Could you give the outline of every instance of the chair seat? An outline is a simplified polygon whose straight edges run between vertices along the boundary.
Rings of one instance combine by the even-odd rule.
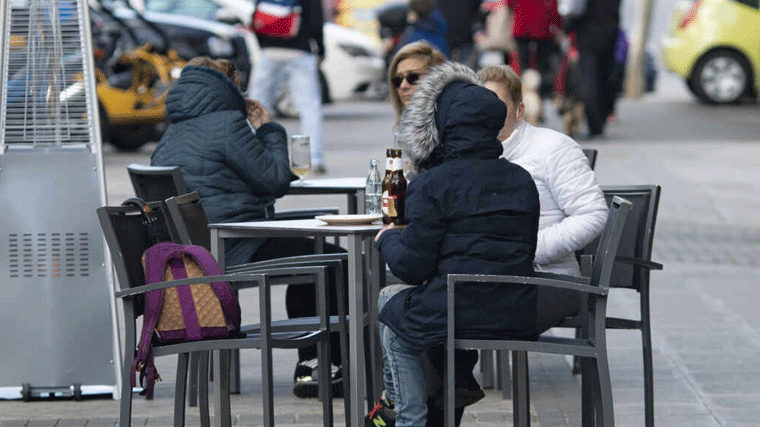
[[[596,357],[597,353],[597,349],[586,340],[582,339],[550,336],[541,336],[535,341],[531,341],[509,340],[510,341],[476,339],[471,340],[467,339],[457,339],[455,343],[455,348],[460,349],[474,348],[492,350],[504,350],[533,351],[546,353],[572,355],[584,357]]]
[[[166,344],[153,346],[153,354],[155,357],[180,353],[190,353],[200,351],[205,351],[231,349],[260,349],[262,344],[261,335],[257,334],[245,335],[245,337],[226,339],[211,339],[205,340]],[[299,348],[312,343],[316,343],[326,335],[326,331],[311,331],[309,332],[301,332],[273,333],[271,343],[272,347],[277,348]]]

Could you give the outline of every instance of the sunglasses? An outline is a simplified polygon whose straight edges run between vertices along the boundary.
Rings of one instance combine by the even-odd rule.
[[[406,76],[394,76],[391,80],[391,82],[395,88],[399,88],[404,80],[405,79],[411,85],[415,85],[424,74],[413,72],[406,74]]]

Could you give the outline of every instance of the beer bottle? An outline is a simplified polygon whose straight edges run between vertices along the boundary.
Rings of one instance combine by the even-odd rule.
[[[388,205],[388,199],[390,184],[390,179],[392,174],[393,168],[393,161],[395,154],[395,149],[391,148],[386,150],[386,159],[385,174],[384,178],[382,182],[382,195],[381,202],[383,218],[383,224],[390,224]]]
[[[402,159],[402,154],[401,149],[396,149],[393,158],[393,169],[389,183],[388,210],[389,221],[397,225],[401,225],[405,224],[405,200],[407,185],[403,172]]]

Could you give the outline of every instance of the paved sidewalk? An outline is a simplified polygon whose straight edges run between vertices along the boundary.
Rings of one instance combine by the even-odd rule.
[[[760,117],[757,107],[715,110],[716,117],[701,121],[689,114],[702,108],[676,90],[658,98],[621,102],[618,112],[621,121],[610,128],[608,139],[583,145],[600,149],[596,172],[601,184],[660,184],[663,188],[654,246],[654,259],[664,264],[665,270],[651,274],[656,416],[657,426],[756,427],[760,425],[760,315],[757,305],[760,295],[760,204]],[[530,356],[534,426],[580,426],[579,380],[571,375],[568,362],[561,356]],[[118,415],[118,402],[108,399],[88,399],[79,403],[67,400],[30,402],[0,401],[0,427],[75,426],[112,426]],[[639,334],[632,331],[608,332],[616,426],[639,427],[643,426],[643,388]],[[330,176],[353,176],[365,174],[367,153],[360,147],[351,148],[351,127],[361,128],[362,115],[388,114],[386,105],[356,104],[347,120],[326,121],[326,130],[344,145],[326,153]],[[291,392],[295,351],[276,352],[275,388],[278,425],[319,425],[319,405],[315,399],[297,399]],[[156,399],[150,403],[137,396],[134,404],[135,425],[171,426],[171,397],[173,393],[174,360],[157,360],[164,382],[158,385]],[[258,354],[243,352],[243,394],[233,397],[234,423],[243,426],[259,424],[261,411]],[[510,425],[511,402],[502,400],[497,390],[487,390],[487,398],[466,410],[463,425],[482,426]],[[611,299],[610,313],[638,313],[636,295],[616,290]],[[109,196],[114,204],[131,194],[125,174],[109,176]],[[735,135],[707,138],[712,121],[731,119],[737,126]],[[304,199],[288,196],[277,203],[283,209],[300,207]],[[322,197],[320,204],[339,206],[346,202],[340,197]],[[341,400],[335,400],[336,425],[344,425]],[[146,151],[120,160],[148,163]],[[188,425],[197,424],[197,409],[188,412]],[[382,147],[369,154],[380,159]],[[289,129],[297,129],[296,122],[285,123]],[[731,111],[730,118],[716,116]],[[667,87],[667,75],[659,83]],[[359,162],[348,162],[344,159],[363,159]],[[337,114],[336,105],[327,111]]]

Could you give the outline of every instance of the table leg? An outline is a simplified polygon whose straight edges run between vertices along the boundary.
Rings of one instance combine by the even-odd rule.
[[[231,394],[240,394],[240,389],[241,378],[240,375],[240,353],[238,349],[235,349],[231,351],[229,390]],[[224,272],[225,268],[225,244],[224,240],[219,239],[219,231],[216,229],[211,229],[211,252]]]
[[[364,412],[363,408],[365,383],[364,342],[364,323],[363,319],[364,309],[364,276],[362,268],[362,238],[353,234],[348,236],[348,261],[349,340],[349,366],[351,379],[349,387],[351,410],[348,426],[359,427],[364,425]]]
[[[373,238],[370,238],[368,251],[370,256],[370,268],[372,272],[371,281],[368,298],[369,310],[368,308],[369,323],[370,349],[372,357],[373,365],[372,369],[374,390],[372,398],[368,405],[372,405],[379,399],[384,387],[384,383],[382,373],[382,353],[379,334],[378,317],[378,300],[379,290],[386,285],[386,276],[385,263],[381,253],[373,246]]]
[[[229,376],[227,370],[229,366],[229,360],[230,350],[213,350],[213,357],[214,383],[213,387],[214,399],[214,427],[231,427],[229,389],[229,384],[225,378]]]
[[[358,200],[358,191],[356,192],[349,192],[347,195],[347,208],[348,214],[357,214],[359,205]],[[362,205],[362,213],[363,211],[363,203]]]

